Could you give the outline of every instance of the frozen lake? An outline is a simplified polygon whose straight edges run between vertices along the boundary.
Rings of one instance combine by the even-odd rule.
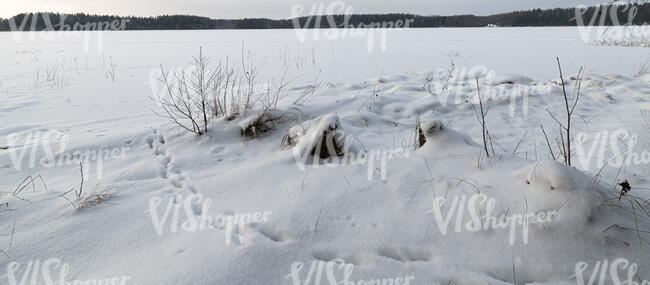
[[[206,54],[214,58],[226,58],[237,59],[241,57],[242,44],[253,53],[261,64],[260,69],[280,64],[286,66],[299,65],[304,73],[321,70],[324,78],[334,81],[364,79],[386,75],[420,71],[448,66],[450,60],[454,59],[460,67],[482,65],[499,72],[525,73],[537,79],[555,76],[554,59],[559,56],[567,67],[584,66],[591,72],[630,75],[648,53],[645,48],[607,48],[590,45],[584,42],[577,27],[532,28],[461,28],[415,29],[381,32],[381,30],[340,32],[338,37],[328,30],[221,30],[199,31],[124,31],[74,34],[70,33],[0,33],[0,53],[4,70],[15,70],[16,55],[26,51],[34,52],[41,62],[56,61],[78,57],[81,62],[89,61],[89,67],[96,67],[103,57],[112,56],[121,68],[152,68],[161,63],[171,66],[184,66],[189,57],[197,53],[199,46],[204,48]],[[388,41],[382,51],[382,32]],[[372,49],[369,53],[369,42]]]
[[[457,70],[470,70],[475,68],[504,73],[524,74],[536,80],[549,80],[557,75],[556,57],[560,57],[567,73],[574,73],[583,65],[587,72],[633,75],[650,54],[647,48],[625,48],[593,46],[584,41],[578,28],[574,27],[555,28],[454,28],[401,30],[384,32],[372,30],[364,35],[358,30],[332,37],[330,30],[258,30],[168,31],[125,31],[94,33],[0,33],[0,94],[6,94],[7,103],[38,111],[43,117],[56,116],[59,121],[62,115],[49,113],[62,101],[50,98],[63,98],[78,105],[119,104],[115,102],[131,102],[116,108],[110,108],[110,112],[92,107],[65,114],[72,119],[91,114],[95,118],[109,117],[119,114],[147,113],[150,108],[145,99],[151,94],[148,84],[150,73],[162,64],[167,69],[186,68],[192,56],[198,55],[199,46],[214,61],[227,60],[240,65],[243,45],[246,54],[250,54],[260,73],[258,80],[278,79],[287,69],[287,78],[296,79],[294,87],[312,82],[320,72],[319,80],[327,82],[352,82],[385,76],[408,74],[440,69],[449,69],[451,62],[455,62]],[[53,76],[54,85],[45,83],[34,89],[36,76],[43,81],[56,69],[62,69]],[[115,67],[115,84],[104,78],[112,63]],[[0,124],[15,122],[10,115],[2,113]],[[38,101],[32,96],[44,92],[51,95],[38,95]],[[96,95],[89,94],[88,83]],[[26,101],[39,102],[27,105]],[[13,98],[21,101],[13,104]]]

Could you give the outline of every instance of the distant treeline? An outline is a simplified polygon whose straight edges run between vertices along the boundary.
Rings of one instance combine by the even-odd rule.
[[[544,10],[540,9],[521,11],[485,16],[466,15],[446,16],[423,16],[411,14],[367,14],[316,16],[291,19],[275,20],[262,18],[240,19],[213,19],[204,17],[181,15],[169,15],[153,17],[129,17],[80,14],[37,13],[20,14],[8,19],[0,19],[0,31],[20,30],[25,31],[41,31],[51,29],[59,30],[67,28],[72,30],[89,29],[111,29],[108,23],[125,23],[118,29],[135,30],[170,30],[233,29],[278,29],[307,28],[367,27],[372,24],[393,23],[400,21],[404,22],[409,21],[409,26],[415,28],[438,27],[482,27],[491,25],[520,27],[525,26],[575,26],[581,23],[595,25],[624,25],[629,24],[640,25],[650,22],[650,3],[637,3],[623,6],[619,5],[595,7],[587,8],[579,14],[575,8],[560,8]],[[576,15],[583,20],[576,21]],[[320,16],[320,21],[315,20]]]

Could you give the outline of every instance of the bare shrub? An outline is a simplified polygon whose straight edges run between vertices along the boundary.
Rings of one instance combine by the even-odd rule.
[[[486,118],[489,112],[489,106],[485,109],[484,106],[481,94],[480,86],[478,77],[476,79],[477,88],[479,104],[479,109],[477,110],[476,106],[472,105],[473,110],[478,121],[481,126],[482,130],[482,137],[483,145],[486,157],[490,158],[490,153],[488,149],[488,141],[492,147],[491,138],[488,130],[486,122]],[[494,154],[494,149],[495,148],[491,147],[492,151],[492,154]]]
[[[250,110],[257,110],[254,119],[245,119],[250,125],[242,128],[242,134],[256,136],[260,130],[272,129],[272,123],[276,118],[268,112],[277,108],[278,101],[282,98],[282,91],[294,80],[287,80],[288,67],[277,85],[270,78],[266,87],[258,90],[257,80],[258,72],[251,58],[251,53],[244,54],[244,49],[242,45],[241,70],[231,63],[228,58],[213,66],[212,60],[204,55],[201,49],[198,57],[193,57],[189,71],[182,70],[169,72],[160,67],[160,75],[158,79],[163,85],[163,92],[157,93],[154,99],[162,108],[162,112],[153,111],[159,116],[169,120],[174,124],[189,132],[200,135],[207,133],[211,122],[222,117],[229,121],[246,116],[250,116]]]
[[[582,77],[583,68],[581,67],[576,78],[576,85],[574,99],[572,104],[569,104],[569,100],[566,89],[566,82],[564,78],[559,57],[557,60],[565,106],[566,118],[566,123],[561,122],[554,114],[547,109],[547,112],[560,127],[560,139],[558,142],[558,147],[566,165],[571,166],[572,151],[571,130],[572,117],[579,100],[580,96]]]
[[[256,101],[258,106],[257,113],[245,120],[245,123],[241,125],[241,133],[243,137],[256,138],[260,135],[276,129],[276,123],[286,119],[290,119],[301,116],[293,114],[288,114],[285,112],[277,111],[277,106],[278,102],[282,97],[282,91],[296,79],[287,80],[286,76],[288,71],[288,67],[284,72],[278,84],[275,86],[270,78],[264,92]],[[299,112],[301,110],[293,109]]]
[[[159,80],[165,84],[167,91],[166,95],[164,96],[157,94],[155,99],[164,112],[159,114],[156,110],[152,111],[159,116],[170,120],[178,126],[190,132],[200,135],[204,133],[199,124],[199,118],[196,116],[195,105],[187,93],[187,85],[184,72],[171,74],[177,81],[175,82],[170,78],[170,74],[163,69],[161,65],[161,77]]]
[[[246,56],[244,56],[244,46],[242,43],[242,70],[243,80],[239,80],[245,82],[244,87],[243,96],[245,99],[244,110],[251,108],[251,99],[254,94],[258,72],[252,60],[252,55],[250,51],[247,52]]]
[[[196,134],[201,135],[208,131],[208,125],[212,118],[215,111],[210,108],[210,98],[213,98],[215,74],[222,70],[213,71],[209,71],[210,63],[210,59],[204,56],[201,48],[198,57],[194,57],[191,66],[191,70],[189,74],[184,71],[166,72],[161,64],[159,81],[163,84],[166,90],[161,94],[157,94],[155,100],[164,112],[153,112],[159,116],[170,120],[175,124],[188,131]]]

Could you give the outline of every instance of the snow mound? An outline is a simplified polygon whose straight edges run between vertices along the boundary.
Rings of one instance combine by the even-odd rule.
[[[592,219],[597,213],[601,203],[606,199],[606,191],[596,184],[593,179],[583,172],[554,160],[547,159],[523,168],[518,176],[526,180],[526,183],[532,186],[532,189],[526,192],[527,198],[531,205],[536,205],[533,207],[553,208],[557,211],[555,222],[553,224],[561,228],[575,230],[583,228],[587,226],[588,221]]]
[[[546,159],[534,165],[527,167],[524,171],[528,177],[528,181],[531,183],[539,183],[547,185],[553,190],[565,192],[574,191],[588,187],[591,183],[592,179],[584,174],[584,173],[572,167],[566,166],[554,160]]]
[[[644,81],[649,82],[650,82],[650,74],[646,74],[641,76],[638,78]]]
[[[479,145],[472,140],[472,138],[453,129],[444,126],[443,122],[438,120],[421,121],[419,132],[420,146],[438,150],[456,146],[460,146],[479,147]]]

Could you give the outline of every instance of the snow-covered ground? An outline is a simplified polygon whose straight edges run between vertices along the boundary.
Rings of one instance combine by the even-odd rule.
[[[86,36],[0,33],[0,280],[0,284],[47,284],[47,280],[86,281],[113,279],[113,284],[416,284],[587,284],[602,277],[609,282],[650,280],[650,180],[650,76],[638,73],[650,57],[648,48],[603,47],[584,43],[577,28],[489,28],[481,29],[418,29],[389,32],[384,52],[376,34],[372,52],[368,52],[368,36],[314,39],[312,30],[301,42],[294,31],[192,31],[114,32]],[[161,108],[151,98],[161,88],[152,77],[162,64],[167,69],[184,69],[200,49],[215,62],[228,60],[240,65],[243,50],[260,70],[259,82],[278,81],[285,70],[292,83],[283,91],[275,112],[280,117],[273,130],[253,139],[240,136],[244,118],[215,120],[206,136],[191,135],[153,113]],[[565,105],[556,57],[561,59],[569,100],[575,97],[579,67],[584,66],[580,96],[572,121],[573,167],[565,166],[558,157],[560,131],[551,114],[565,121]],[[324,130],[346,145],[340,160],[320,161],[310,154]],[[477,76],[490,136],[486,158],[482,131],[473,108],[479,108]],[[82,182],[79,162],[71,157],[77,150],[84,155],[82,196],[95,201],[82,209],[72,207]],[[633,189],[620,199],[622,181],[627,180]],[[34,183],[20,183],[30,174]]]

